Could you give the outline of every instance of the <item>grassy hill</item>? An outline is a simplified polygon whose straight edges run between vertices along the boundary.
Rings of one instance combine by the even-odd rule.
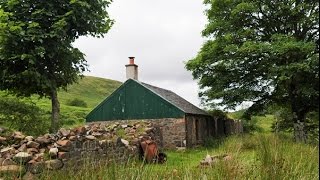
[[[58,93],[60,103],[61,111],[61,119],[63,124],[67,126],[72,126],[84,122],[84,117],[96,106],[122,84],[121,82],[97,77],[86,76],[78,81],[80,82],[70,85],[67,89],[67,91],[61,90]],[[33,103],[40,108],[45,111],[48,119],[49,119],[51,111],[51,103],[50,99],[46,98],[41,99],[37,96],[33,96],[30,98],[24,98],[19,100],[29,103]],[[70,102],[74,100],[84,102],[87,106],[73,106]],[[4,98],[6,95],[6,93],[0,91],[0,98]],[[8,97],[13,98],[12,95]]]
[[[85,77],[79,80],[79,82],[71,85],[67,88],[67,91],[61,90],[60,90],[58,94],[59,100],[61,105],[68,105],[68,103],[72,100],[77,99],[82,100],[86,103],[88,108],[93,108],[99,104],[102,100],[108,96],[116,89],[121,85],[121,82],[116,81],[107,79],[89,76],[85,76]],[[33,100],[40,106],[51,106],[50,101],[49,99],[40,99],[40,101],[37,97],[33,97]]]

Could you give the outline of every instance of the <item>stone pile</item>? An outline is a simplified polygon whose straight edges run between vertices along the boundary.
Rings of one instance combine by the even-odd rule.
[[[0,174],[13,173],[20,174],[26,172],[33,174],[38,174],[42,172],[46,169],[51,170],[55,170],[72,166],[71,162],[79,165],[84,159],[97,160],[105,160],[114,159],[118,162],[126,162],[129,157],[135,157],[139,156],[139,148],[141,139],[152,139],[154,129],[150,123],[144,122],[136,122],[131,124],[125,123],[105,123],[91,124],[71,129],[62,128],[55,134],[47,134],[37,137],[27,136],[19,132],[15,132],[8,136],[0,136]]]

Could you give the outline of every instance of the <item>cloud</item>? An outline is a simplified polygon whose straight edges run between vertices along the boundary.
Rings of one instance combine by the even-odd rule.
[[[75,42],[75,46],[85,53],[91,72],[85,73],[88,75],[97,76],[121,81],[125,81],[125,64],[127,64],[129,55],[137,57],[135,61],[139,66],[139,80],[164,88],[170,89],[194,104],[199,105],[199,101],[197,96],[198,88],[196,83],[192,78],[191,73],[184,68],[184,62],[194,57],[199,50],[204,40],[200,36],[206,22],[202,1],[196,0],[116,0],[111,5],[109,9],[110,16],[115,20],[115,24],[109,32],[103,39],[99,39],[90,37],[83,37]]]

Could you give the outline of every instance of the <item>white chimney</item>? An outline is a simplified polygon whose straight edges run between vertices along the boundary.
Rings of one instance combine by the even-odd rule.
[[[126,78],[128,79],[132,78],[130,79],[138,80],[138,65],[134,64],[134,61],[135,57],[129,57],[129,64],[125,65],[126,67]]]

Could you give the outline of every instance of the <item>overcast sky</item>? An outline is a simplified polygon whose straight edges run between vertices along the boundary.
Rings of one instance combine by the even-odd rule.
[[[87,72],[86,75],[94,76],[117,80],[123,82],[126,80],[125,73],[125,64],[128,64],[128,57],[132,56],[136,57],[135,62],[139,67],[139,80],[156,86],[171,90],[181,96],[195,105],[199,105],[198,90],[197,82],[192,79],[191,73],[185,69],[185,62],[190,59],[196,56],[204,40],[201,37],[201,33],[206,23],[206,18],[203,12],[205,8],[201,0],[114,0],[108,11],[115,23],[105,38],[101,39],[86,37],[81,38],[75,42],[75,46],[85,53],[89,66],[91,72]]]

